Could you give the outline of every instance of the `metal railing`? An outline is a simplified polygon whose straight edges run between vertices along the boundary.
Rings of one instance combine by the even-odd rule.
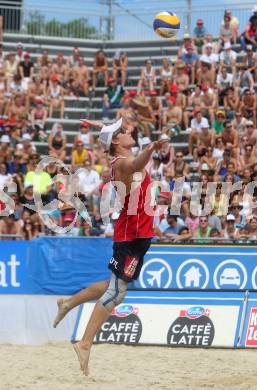
[[[61,2],[55,6],[56,3],[44,5],[39,2],[24,2],[22,8],[19,1],[10,3],[6,0],[0,3],[0,13],[4,18],[4,28],[5,32],[13,33],[17,32],[32,35],[90,39],[111,40],[152,40],[159,39],[152,29],[153,16],[163,9],[170,9],[170,2],[163,0],[158,1],[146,0],[123,3],[118,0],[102,0],[98,2],[91,0],[68,3]],[[228,2],[219,2],[215,5],[207,5],[205,0],[191,0],[192,6],[189,13],[186,0],[172,2],[172,10],[178,14],[181,20],[181,29],[178,36],[179,39],[186,30],[192,31],[197,19],[201,17],[204,21],[208,31],[215,36],[219,34],[220,25],[224,15],[224,8],[228,7]],[[243,31],[251,13],[255,1],[240,2],[236,0],[230,5],[233,15],[240,20],[240,31]],[[83,10],[80,5],[84,5]]]

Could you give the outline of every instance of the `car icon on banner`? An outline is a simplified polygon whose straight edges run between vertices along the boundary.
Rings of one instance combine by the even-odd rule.
[[[220,283],[219,281],[220,286],[227,285],[231,285],[240,286],[241,282],[240,274],[239,273],[237,268],[225,268],[221,274],[220,277]]]

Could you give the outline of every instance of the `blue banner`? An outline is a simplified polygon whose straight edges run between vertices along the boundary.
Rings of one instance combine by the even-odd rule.
[[[112,239],[106,238],[87,238],[44,237],[29,241],[0,241],[0,293],[13,294],[47,294],[66,295],[73,294],[80,290],[97,281],[108,279],[110,274],[107,265],[112,256]],[[144,264],[139,279],[131,286],[136,288],[193,289],[231,289],[236,290],[257,289],[257,246],[219,246],[159,245],[153,244],[145,257]]]
[[[183,245],[152,245],[145,257],[144,264],[139,279],[134,285],[138,288],[156,288],[203,289],[257,289],[257,265],[256,261],[257,253],[257,248],[248,246],[207,246],[199,245],[195,246]]]
[[[24,294],[28,293],[28,287],[26,277],[26,262],[29,242],[25,241],[1,241],[0,246],[0,294]]]

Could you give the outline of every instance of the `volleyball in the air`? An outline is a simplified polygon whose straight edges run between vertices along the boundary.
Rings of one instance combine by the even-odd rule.
[[[180,28],[180,20],[178,16],[174,13],[166,11],[163,11],[156,15],[154,19],[153,26],[155,32],[159,35],[164,38],[170,38],[175,36],[179,30]]]

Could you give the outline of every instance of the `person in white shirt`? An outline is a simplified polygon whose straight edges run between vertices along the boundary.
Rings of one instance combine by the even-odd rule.
[[[232,72],[234,75],[235,71],[236,61],[237,57],[237,53],[231,49],[231,43],[229,42],[225,42],[224,46],[224,50],[220,53],[220,62],[221,66],[225,66],[233,68],[232,69]]]
[[[189,154],[192,155],[193,153],[193,146],[197,141],[197,137],[200,132],[201,134],[201,129],[206,125],[207,128],[208,126],[208,122],[207,118],[203,117],[200,109],[195,109],[193,112],[194,117],[191,121],[190,131],[189,140]]]
[[[221,72],[219,73],[218,73],[216,82],[218,87],[219,95],[220,99],[223,101],[227,88],[233,86],[233,82],[234,78],[233,79],[233,74],[227,72],[227,68],[226,66],[222,66],[221,68]]]
[[[100,182],[100,177],[97,171],[93,169],[93,168],[90,161],[86,159],[85,163],[85,167],[80,169],[79,169],[78,173],[79,183],[79,188],[82,193],[87,197],[91,197],[95,189],[99,186]]]
[[[213,53],[213,47],[212,43],[207,43],[205,46],[205,53],[200,57],[200,61],[208,63],[212,63],[211,64],[215,70],[219,61],[219,57],[217,54]]]
[[[24,55],[25,53],[23,49],[24,48],[22,43],[20,42],[18,42],[16,47],[17,51],[15,57],[15,59],[18,64],[22,61],[24,60]]]

